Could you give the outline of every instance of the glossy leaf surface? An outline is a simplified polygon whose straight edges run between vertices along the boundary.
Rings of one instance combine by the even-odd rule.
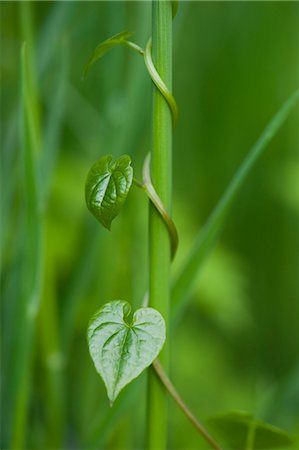
[[[131,307],[126,301],[116,300],[106,304],[95,314],[90,323],[88,329],[88,340],[90,353],[97,371],[101,376],[105,384],[111,405],[117,397],[120,391],[154,361],[160,352],[164,343],[166,334],[164,319],[158,311],[152,308],[140,308],[134,314],[131,322],[126,321],[130,313]]]
[[[212,428],[219,433],[219,436],[224,439],[231,448],[235,450],[245,449],[258,450],[271,450],[277,448],[289,447],[293,442],[291,437],[287,432],[267,423],[255,419],[251,413],[243,411],[236,411],[227,413],[211,418],[209,422]]]
[[[132,183],[133,175],[133,170],[131,166],[131,160],[128,155],[124,155],[114,161],[111,155],[105,155],[91,167],[87,177],[85,189],[85,195],[87,207],[91,212],[100,222],[104,227],[110,230],[112,220],[118,215],[121,208],[126,199],[128,193]]]

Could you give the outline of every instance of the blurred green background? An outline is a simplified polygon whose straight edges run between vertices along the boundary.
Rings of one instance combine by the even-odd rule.
[[[1,80],[2,176],[1,224],[2,266],[2,448],[47,449],[77,448],[136,449],[143,447],[145,428],[145,374],[126,389],[111,410],[101,380],[95,371],[88,352],[86,334],[88,320],[101,304],[116,298],[127,299],[137,308],[147,287],[147,203],[139,191],[133,189],[121,214],[115,221],[110,233],[102,228],[88,212],[84,200],[84,182],[89,167],[100,155],[128,153],[132,156],[135,172],[139,178],[143,160],[150,147],[151,105],[151,83],[142,59],[126,48],[117,48],[93,66],[86,80],[82,82],[82,69],[91,52],[99,42],[122,30],[134,30],[134,41],[144,47],[151,31],[151,6],[149,2],[1,2]],[[171,335],[171,378],[192,410],[203,419],[225,411],[247,409],[259,418],[298,434],[299,419],[299,112],[297,107],[250,175],[237,198],[221,239],[197,280],[188,303]],[[172,270],[177,273],[196,236],[243,158],[281,104],[299,85],[299,3],[292,2],[181,2],[174,23],[174,93],[180,109],[180,120],[174,132],[173,211],[180,237],[180,248]],[[30,201],[26,193],[26,162],[22,130],[21,48],[23,40],[27,42],[28,59],[33,83],[30,100],[36,107],[37,143],[35,156],[42,188],[37,230],[30,220]],[[170,399],[169,449],[203,449],[208,448]],[[28,292],[35,285],[33,309],[28,307]]]

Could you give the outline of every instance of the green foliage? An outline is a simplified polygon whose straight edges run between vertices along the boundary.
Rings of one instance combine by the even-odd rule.
[[[196,278],[205,261],[218,240],[220,234],[224,227],[227,216],[235,198],[240,190],[249,173],[287,119],[290,113],[297,104],[299,100],[299,90],[296,90],[284,103],[266,127],[239,167],[219,201],[212,212],[205,225],[200,231],[189,253],[181,270],[173,284],[172,288],[173,310],[173,316],[176,316],[184,305],[193,286]]]
[[[101,376],[106,386],[109,399],[111,404],[114,402],[121,390],[153,362],[160,352],[165,340],[165,324],[164,320],[159,312],[152,308],[140,308],[134,313],[132,321],[128,323],[128,317],[130,313],[131,307],[127,302],[120,300],[116,300],[106,304],[95,314],[90,323],[88,329],[88,342],[91,356],[94,362],[96,369]]]
[[[85,339],[88,320],[104,298],[132,298],[136,309],[147,288],[147,251],[146,232],[148,210],[142,191],[132,190],[129,201],[119,217],[113,234],[107,233],[87,213],[81,192],[90,163],[109,151],[115,159],[128,148],[138,172],[151,145],[149,136],[150,98],[149,79],[142,60],[122,49],[111,53],[84,84],[80,77],[88,48],[119,30],[133,30],[137,41],[143,45],[150,34],[150,2],[47,2],[42,6],[37,2],[1,2],[1,50],[5,63],[1,67],[2,147],[1,182],[1,245],[2,387],[1,448],[60,449],[76,448],[103,449],[122,449],[143,448],[145,433],[145,376],[139,377],[122,391],[113,408],[109,407],[101,381],[90,360]],[[171,343],[176,351],[171,352],[170,361],[177,386],[196,414],[207,416],[237,408],[258,412],[262,419],[297,434],[294,448],[298,448],[298,359],[299,315],[298,290],[298,203],[298,105],[255,165],[222,222],[227,224],[214,254],[211,247],[197,261],[192,285],[183,290],[184,300],[171,309]],[[180,247],[174,263],[174,277],[179,277],[194,241],[252,142],[282,103],[298,86],[297,58],[298,50],[298,4],[294,2],[231,2],[182,2],[174,24],[174,92],[180,107],[180,120],[175,131],[173,167],[174,192],[173,213],[180,235]],[[206,445],[176,407],[170,407],[167,420],[171,429],[169,448],[206,450]],[[29,55],[27,77],[33,77],[27,89],[26,118],[21,109],[26,97],[21,95],[20,49],[25,39]],[[34,279],[44,286],[33,317],[27,307],[36,296],[27,295]],[[27,37],[23,32],[20,19],[26,6],[32,14]],[[43,263],[39,265],[36,251],[42,226]],[[212,263],[204,270],[209,276],[201,280],[199,274],[210,254]],[[178,326],[174,326],[175,311],[182,313]],[[232,315],[228,301],[230,294],[232,304],[239,306]],[[69,58],[65,58],[64,45],[70,41]],[[26,126],[27,140],[18,138]],[[227,254],[235,263],[226,264]]]
[[[85,78],[91,66],[111,49],[116,46],[126,44],[127,39],[132,35],[132,33],[127,31],[123,31],[123,32],[118,33],[104,41],[99,44],[95,49],[91,55],[84,68],[83,77]]]
[[[293,440],[287,432],[269,424],[255,419],[251,413],[242,411],[236,411],[213,417],[209,421],[211,425],[228,444],[232,449],[237,450],[243,449],[248,450],[272,450],[276,448],[288,447],[293,444]]]
[[[41,149],[40,130],[37,111],[39,106],[34,103],[32,69],[29,58],[30,50],[24,41],[21,50],[21,131],[20,142],[22,150],[24,172],[22,183],[25,195],[25,250],[22,255],[23,259],[21,289],[18,293],[18,301],[14,319],[14,326],[19,332],[15,334],[14,339],[15,346],[14,357],[11,362],[10,373],[7,384],[7,390],[10,394],[7,416],[12,422],[12,428],[5,431],[9,436],[12,447],[19,448],[23,446],[25,435],[29,397],[30,393],[26,381],[31,373],[32,346],[36,330],[36,319],[40,307],[43,265],[43,249],[42,245],[43,235],[43,227],[41,211],[41,191],[39,187],[39,156]]]
[[[124,155],[114,161],[112,156],[108,155],[103,157],[92,166],[88,174],[85,187],[85,195],[87,207],[90,211],[99,221],[104,227],[110,230],[112,220],[117,216],[126,198],[131,186],[133,177],[133,170],[131,166],[131,160],[129,156]]]

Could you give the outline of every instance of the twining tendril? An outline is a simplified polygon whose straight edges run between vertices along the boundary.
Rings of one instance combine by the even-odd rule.
[[[155,67],[152,59],[151,50],[152,46],[152,42],[151,37],[146,46],[144,54],[144,60],[149,73],[153,82],[161,93],[165,99],[171,111],[174,125],[176,124],[178,117],[178,108],[174,97],[167,87],[163,80],[162,80]]]
[[[171,259],[173,260],[175,256],[177,250],[178,244],[178,235],[176,227],[172,219],[168,213],[156,191],[152,183],[150,173],[150,152],[145,159],[143,167],[143,186],[150,200],[156,208],[160,214],[167,228],[169,235],[171,243]]]
[[[144,57],[144,61],[149,74],[153,82],[165,99],[170,109],[172,116],[174,126],[178,119],[178,108],[174,97],[160,76],[154,65],[151,54],[152,42],[151,37],[148,41],[145,50],[135,43],[126,39],[132,35],[132,33],[127,31],[123,31],[106,40],[98,45],[93,52],[85,65],[83,72],[83,79],[85,78],[90,68],[95,62],[106,54],[111,49],[119,45],[124,45],[136,52]],[[173,5],[173,18],[176,13],[177,8]]]

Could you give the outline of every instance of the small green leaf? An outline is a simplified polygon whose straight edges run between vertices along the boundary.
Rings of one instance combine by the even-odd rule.
[[[110,230],[112,220],[118,215],[122,205],[125,201],[132,183],[133,175],[133,170],[131,166],[131,160],[128,155],[124,155],[114,161],[112,155],[106,155],[96,162],[91,168],[88,174],[85,187],[85,195],[87,207],[91,212],[100,222],[104,227]]]
[[[105,54],[112,48],[118,45],[121,45],[126,44],[126,39],[130,37],[132,33],[127,31],[123,31],[113,36],[99,44],[95,49],[91,55],[89,59],[85,65],[83,73],[83,78],[85,78],[90,68],[93,64],[93,63],[99,59]]]
[[[105,384],[109,400],[112,404],[122,389],[142,372],[146,368],[150,365],[160,352],[165,340],[165,323],[163,318],[159,312],[152,308],[140,308],[135,312],[131,324],[125,321],[130,312],[131,307],[128,302],[120,300],[115,300],[104,305],[95,315],[91,320],[88,329],[88,341],[90,353],[97,371],[101,376]]]
[[[219,415],[209,419],[210,424],[223,440],[225,440],[230,447],[235,450],[245,449],[256,450],[272,450],[276,448],[289,447],[293,442],[292,438],[286,431],[264,422],[255,419],[251,413],[243,411],[236,411]]]

